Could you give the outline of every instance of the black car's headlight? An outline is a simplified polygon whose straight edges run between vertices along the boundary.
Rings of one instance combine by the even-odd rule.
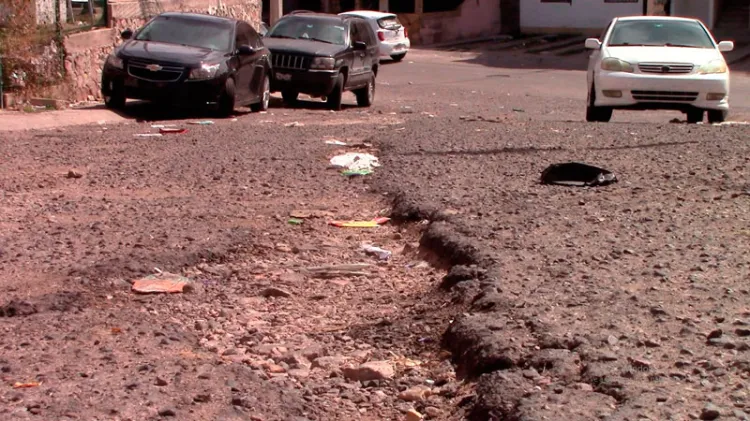
[[[317,57],[312,60],[310,68],[314,70],[333,70],[335,67],[335,59],[328,57]]]
[[[215,78],[219,74],[222,69],[222,63],[201,63],[201,66],[197,68],[191,69],[189,76],[189,80],[203,80]]]
[[[114,54],[110,54],[107,58],[106,60],[106,64],[112,67],[119,69],[124,69],[124,64],[122,59],[118,57]]]

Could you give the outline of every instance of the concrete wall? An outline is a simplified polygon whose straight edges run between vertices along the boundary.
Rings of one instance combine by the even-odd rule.
[[[711,29],[713,28],[713,0],[673,0],[672,7],[672,16],[687,17],[700,19],[703,23]]]
[[[55,0],[36,0],[35,4],[36,8],[36,23],[40,25],[53,24],[55,23],[56,16],[55,9]],[[61,18],[65,19],[67,11],[67,5],[66,0],[60,0],[57,2],[59,9]]]
[[[416,14],[409,14],[399,15],[400,19],[409,31],[410,39],[416,44],[432,44],[496,34],[500,33],[501,27],[501,19],[500,2],[496,0],[466,0],[456,11]]]
[[[553,32],[577,30],[598,30],[604,28],[612,18],[620,16],[637,15],[643,15],[643,0],[639,0],[635,3],[606,3],[602,0],[593,1],[584,1],[574,0],[570,3],[543,3],[539,0],[521,0],[521,30],[526,33],[543,32]]]

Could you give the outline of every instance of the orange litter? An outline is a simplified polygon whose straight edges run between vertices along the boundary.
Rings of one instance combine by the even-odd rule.
[[[390,218],[383,217],[379,217],[369,221],[330,221],[329,224],[334,226],[341,227],[363,228],[367,228],[376,227],[390,221]]]
[[[133,291],[141,293],[180,293],[184,292],[185,287],[190,284],[190,280],[182,276],[168,273],[163,271],[162,273],[155,275],[151,275],[144,278],[135,280],[132,286]]]
[[[13,385],[13,388],[30,388],[37,387],[41,385],[41,382],[29,382],[25,383],[17,382]]]

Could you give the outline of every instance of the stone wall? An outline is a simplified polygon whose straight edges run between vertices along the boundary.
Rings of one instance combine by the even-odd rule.
[[[119,34],[124,28],[137,29],[157,14],[168,11],[177,11],[192,12],[231,17],[248,21],[257,28],[260,22],[261,8],[261,0],[223,0],[220,7],[216,6],[217,2],[210,0],[172,0],[156,2],[109,0],[108,28],[75,34],[65,38],[66,61],[65,66],[68,81],[65,98],[70,101],[81,101],[101,99],[100,86],[102,66],[106,58],[121,41]]]

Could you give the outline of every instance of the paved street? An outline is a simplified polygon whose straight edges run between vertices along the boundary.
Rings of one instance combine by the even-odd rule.
[[[477,52],[412,51],[402,63],[382,65],[374,107],[360,110],[349,93],[343,111],[334,113],[315,101],[284,109],[277,97],[268,113],[244,113],[206,125],[187,124],[205,118],[134,103],[120,116],[100,108],[33,114],[0,113],[2,170],[0,174],[0,348],[0,377],[8,387],[0,389],[0,419],[236,420],[417,420],[415,412],[433,420],[743,419],[748,398],[750,311],[747,307],[748,126],[669,123],[684,116],[675,112],[616,112],[610,124],[585,124],[585,56],[544,58]],[[614,171],[619,183],[599,188],[550,187],[537,183],[547,164],[579,160]],[[177,273],[192,280],[188,291],[168,295],[138,295],[131,290],[131,281],[161,271]],[[373,175],[347,178],[328,166],[333,155],[354,151],[372,153],[381,159]],[[750,79],[743,69],[733,72],[731,121],[750,121]],[[329,225],[330,220],[371,220],[379,215],[394,218],[378,228],[342,228]],[[185,134],[139,137],[159,130],[153,124],[171,124],[189,129]],[[364,253],[362,245],[373,244],[393,252],[389,261]]]

